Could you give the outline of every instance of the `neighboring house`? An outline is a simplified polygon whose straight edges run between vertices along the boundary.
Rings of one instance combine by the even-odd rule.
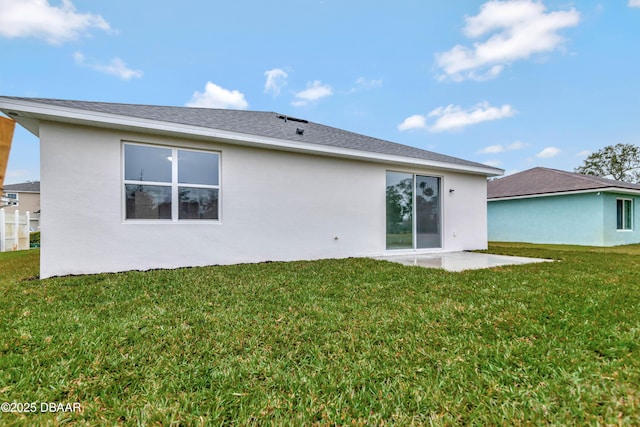
[[[39,230],[40,202],[40,181],[4,185],[3,198],[0,207],[4,209],[7,214],[17,210],[21,212],[30,212],[30,228],[35,231]]]
[[[411,253],[480,249],[487,248],[486,197],[487,177],[502,175],[503,170],[350,132],[275,113],[8,97],[0,97],[0,110],[40,138],[43,226],[41,261],[41,276],[237,263],[373,256],[402,252]]]
[[[610,246],[636,243],[640,242],[640,216],[638,212],[640,197],[640,185],[627,183],[548,168],[538,167],[488,182],[488,218],[489,240],[495,241]]]

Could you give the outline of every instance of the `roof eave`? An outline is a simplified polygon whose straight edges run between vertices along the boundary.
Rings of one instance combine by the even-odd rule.
[[[487,202],[522,199],[537,198],[558,196],[578,194],[594,193],[598,193],[602,192],[635,195],[640,195],[640,190],[617,187],[601,187],[603,188],[598,188],[579,190],[567,191],[550,193],[546,193],[523,195],[487,198]]]
[[[0,110],[12,118],[35,135],[39,137],[38,121],[49,121],[104,128],[115,128],[128,131],[152,133],[174,136],[204,139],[232,144],[274,149],[280,150],[323,155],[408,166],[434,168],[493,177],[503,175],[504,170],[488,166],[484,167],[444,162],[344,148],[312,143],[307,143],[270,137],[168,122],[58,106],[31,101],[0,97]]]

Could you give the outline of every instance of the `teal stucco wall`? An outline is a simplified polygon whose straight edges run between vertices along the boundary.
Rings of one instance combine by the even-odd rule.
[[[636,243],[640,243],[640,197],[610,193],[587,193],[495,201],[488,201],[488,241],[495,241],[608,246]],[[634,219],[632,231],[616,231],[616,198],[633,199],[633,213]]]
[[[629,244],[640,243],[640,196],[636,196],[613,193],[603,193],[604,203],[604,236],[605,246],[609,246]],[[617,230],[616,199],[632,199],[632,230]]]

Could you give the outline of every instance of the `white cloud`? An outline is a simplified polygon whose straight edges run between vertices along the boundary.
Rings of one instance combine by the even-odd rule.
[[[426,120],[425,116],[419,115],[413,115],[404,120],[399,126],[398,124],[398,130],[403,131],[414,129],[422,129],[427,127]]]
[[[236,90],[231,91],[223,88],[211,82],[207,82],[205,86],[204,92],[195,91],[190,101],[186,103],[186,107],[220,108],[223,109],[244,109],[248,107],[248,103],[245,98],[244,94]]]
[[[488,166],[495,167],[497,167],[501,165],[501,161],[497,160],[489,160],[482,163]]]
[[[520,141],[516,141],[513,143],[508,145],[506,148],[509,151],[517,150],[525,148],[527,145],[527,144]]]
[[[491,145],[479,151],[480,154],[491,154],[500,153],[506,150],[504,148],[502,145]]]
[[[284,69],[275,68],[274,69],[266,71],[265,72],[266,79],[264,92],[272,94],[274,96],[279,96],[281,91],[282,87],[286,86],[287,82],[288,74]]]
[[[51,6],[48,0],[0,0],[0,36],[8,38],[31,37],[43,39],[51,44],[58,45],[68,41],[76,39],[91,28],[96,28],[107,31],[111,29],[109,23],[99,15],[87,13],[78,13],[71,0],[63,0],[60,6]]]
[[[74,55],[74,59],[77,65],[87,67],[103,73],[115,76],[125,80],[129,80],[133,78],[141,78],[144,73],[140,70],[135,70],[128,68],[124,61],[119,58],[114,58],[107,64],[87,63],[84,55],[80,52],[76,52]]]
[[[450,79],[458,82],[466,79],[485,80],[497,77],[505,67],[515,61],[526,59],[535,54],[554,51],[563,45],[565,39],[557,33],[562,29],[579,25],[580,13],[573,8],[565,11],[546,12],[546,8],[541,1],[527,0],[515,0],[503,1],[491,0],[482,5],[478,15],[465,18],[464,34],[469,38],[475,39],[487,35],[487,40],[474,42],[472,47],[457,45],[448,51],[436,54],[436,63],[444,73],[437,77],[441,80]]]
[[[629,0],[628,6],[634,8],[640,8],[640,0]]]
[[[369,90],[377,88],[382,87],[383,81],[382,79],[367,79],[363,77],[359,77],[356,81],[356,86],[353,90]]]
[[[555,147],[546,147],[540,152],[536,155],[536,157],[541,158],[552,158],[558,155],[561,151],[561,150]]]
[[[324,84],[320,80],[315,80],[314,82],[306,84],[308,88],[295,94],[296,100],[292,102],[292,105],[297,106],[303,106],[309,103],[320,99],[326,97],[333,95],[333,90],[331,86]]]
[[[382,87],[383,83],[383,79],[369,79],[362,77],[356,79],[354,86],[345,94],[353,94],[357,92],[373,90]]]
[[[515,143],[504,145],[492,145],[482,149],[477,153],[484,154],[490,154],[501,153],[506,151],[510,151],[522,149],[526,147],[526,144],[520,141],[513,142]]]
[[[587,150],[582,150],[576,154],[576,157],[585,157],[589,156],[592,152],[593,151]]]
[[[486,101],[469,109],[465,110],[458,106],[448,105],[450,106],[436,108],[427,115],[428,118],[437,118],[435,122],[428,127],[431,132],[438,132],[456,130],[460,130],[468,126],[483,122],[501,119],[513,116],[516,112],[510,105],[506,104],[500,107],[491,107]]]
[[[419,115],[413,115],[404,120],[397,128],[402,131],[425,128],[432,132],[436,132],[460,130],[470,125],[477,124],[486,121],[496,120],[513,116],[516,112],[510,105],[506,104],[500,107],[491,107],[487,102],[483,102],[469,109],[465,110],[458,106],[450,105],[446,107],[439,107],[431,111],[427,116]],[[436,118],[434,122],[430,124],[426,121]],[[492,146],[491,150],[497,150],[496,146]],[[488,151],[494,153],[500,151]]]

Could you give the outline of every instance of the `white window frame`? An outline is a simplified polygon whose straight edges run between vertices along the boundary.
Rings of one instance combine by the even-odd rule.
[[[161,223],[221,223],[221,187],[220,183],[221,177],[221,152],[214,150],[208,150],[153,144],[142,143],[129,141],[122,141],[121,153],[122,163],[122,187],[122,217],[124,222],[131,223],[152,223],[156,224]],[[164,182],[129,180],[125,179],[125,145],[132,145],[171,150],[172,165],[172,178],[171,182]],[[141,185],[171,187],[171,219],[138,219],[126,217],[126,185]],[[173,159],[178,159],[178,151],[183,151],[198,152],[218,155],[218,170],[217,185],[197,184],[187,184],[178,182],[178,161],[173,161]],[[179,187],[218,189],[218,212],[217,219],[179,219]]]
[[[7,206],[19,206],[19,193],[13,192],[7,192],[9,193],[5,193],[5,197],[7,200]]]
[[[634,213],[634,206],[633,199],[629,198],[616,198],[616,227],[617,231],[622,232],[628,232],[633,231],[634,223],[633,219]],[[618,203],[620,200],[622,203],[622,228],[618,228],[617,219],[618,221]],[[629,216],[627,219],[625,205],[628,202],[630,206],[630,211]]]

